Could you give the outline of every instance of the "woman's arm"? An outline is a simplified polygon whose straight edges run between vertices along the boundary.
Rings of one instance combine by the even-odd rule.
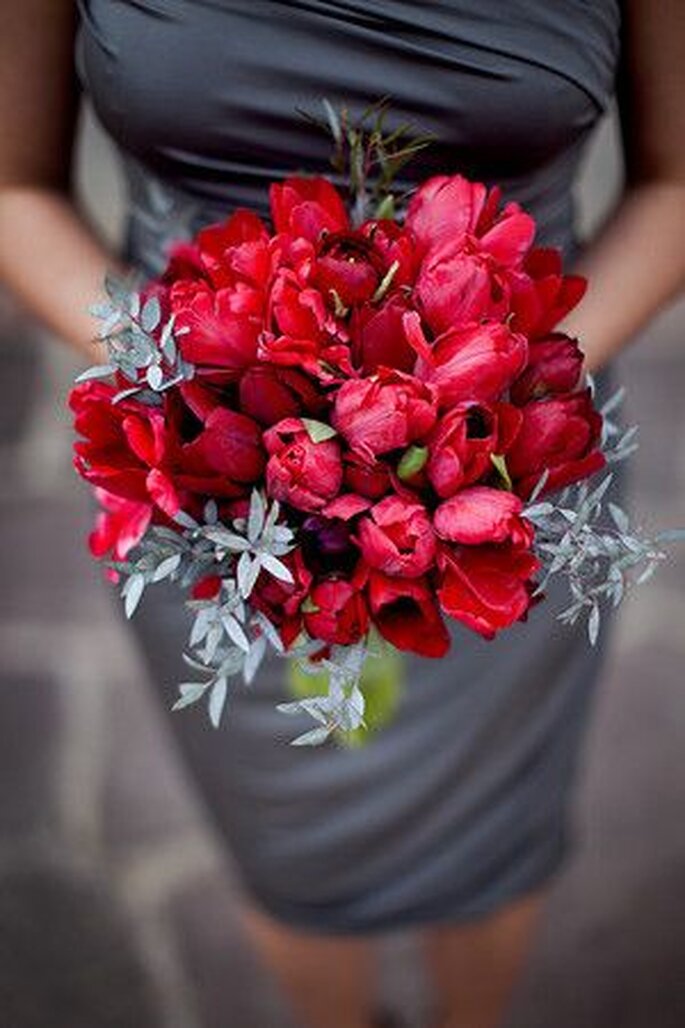
[[[86,310],[101,291],[105,271],[116,263],[79,216],[69,196],[71,153],[78,98],[73,67],[73,51],[76,16],[73,0],[0,0],[0,276],[15,294],[56,333],[94,361],[95,351],[92,342],[97,326]]]
[[[600,367],[628,343],[658,309],[685,287],[685,6],[680,0],[628,0],[624,5],[624,36],[623,69],[619,83],[619,101],[625,148],[627,189],[611,219],[584,255],[578,269],[589,278],[589,289],[580,306],[566,318],[561,328],[580,339],[591,371]]]

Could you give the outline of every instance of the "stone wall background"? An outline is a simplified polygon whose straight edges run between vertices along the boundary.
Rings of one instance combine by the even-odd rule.
[[[5,1028],[291,1028],[279,997],[244,944],[236,919],[236,889],[229,859],[211,832],[160,714],[147,694],[142,670],[109,593],[82,543],[89,521],[87,498],[70,470],[70,437],[62,405],[76,369],[71,357],[4,299],[0,302],[0,482],[0,888],[0,1024]],[[551,896],[543,930],[511,1019],[511,1028],[676,1028],[685,1023],[685,685],[685,549],[681,549],[655,579],[625,603],[586,746],[576,809],[583,845]],[[628,417],[641,423],[641,448],[632,465],[630,505],[655,526],[685,524],[685,411],[683,400],[685,305],[665,312],[620,363],[620,376],[629,388]],[[87,116],[80,146],[79,183],[85,201],[106,232],[115,235],[121,222],[122,189],[107,143]],[[418,1027],[427,995],[414,939],[400,935],[383,943],[382,994]],[[583,221],[594,225],[614,193],[620,176],[613,123],[602,126],[582,181]]]

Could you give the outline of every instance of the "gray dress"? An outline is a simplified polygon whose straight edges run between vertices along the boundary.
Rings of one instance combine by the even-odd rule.
[[[315,112],[321,96],[359,111],[384,94],[392,98],[394,119],[410,119],[440,139],[410,171],[418,179],[435,172],[460,172],[503,185],[506,196],[524,202],[540,221],[539,239],[574,255],[572,186],[583,144],[612,94],[619,48],[620,14],[617,0],[455,0],[411,2],[400,0],[83,0],[77,55],[79,72],[102,120],[124,155],[131,191],[128,256],[149,272],[158,269],[181,220],[194,225],[220,217],[241,203],[265,212],[268,181],[301,169],[327,172],[328,142],[295,113],[299,107]],[[480,915],[548,880],[560,867],[570,847],[569,802],[573,777],[601,655],[589,647],[583,630],[565,629],[553,617],[564,597],[552,588],[547,603],[532,610],[528,621],[490,643],[455,625],[451,655],[443,661],[406,659],[404,696],[395,721],[363,750],[294,749],[285,741],[306,727],[274,711],[285,692],[282,661],[272,662],[250,690],[236,688],[225,727],[214,733],[200,710],[173,716],[172,725],[193,776],[256,901],[282,921],[327,932],[365,932]],[[184,614],[174,593],[149,594],[133,623],[159,695],[168,706],[183,673],[178,651],[185,636]]]

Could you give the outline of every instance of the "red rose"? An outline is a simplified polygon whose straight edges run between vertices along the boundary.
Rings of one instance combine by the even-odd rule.
[[[435,511],[433,525],[438,536],[451,542],[476,546],[486,543],[501,543],[508,542],[528,548],[533,544],[534,531],[530,523],[521,517],[523,506],[521,499],[510,492],[485,486],[473,486],[462,490],[439,506]]]
[[[377,374],[367,378],[346,381],[336,393],[331,421],[334,427],[359,454],[369,460],[378,455],[402,448],[431,431],[436,419],[433,393],[429,387],[415,378],[402,372],[381,368]]]
[[[530,494],[545,469],[550,471],[545,486],[545,492],[555,490],[593,474],[604,466],[605,460],[600,450],[602,418],[595,408],[589,389],[578,393],[555,396],[528,403],[521,409],[523,419],[519,433],[507,457],[507,467],[515,483],[517,493],[525,497]]]
[[[524,336],[510,331],[506,325],[491,322],[450,330],[439,337],[431,347],[423,336],[418,315],[412,313],[404,316],[404,324],[408,337],[420,354],[414,374],[438,388],[441,404],[448,406],[467,400],[490,401],[498,399],[525,367],[528,347]]]
[[[321,509],[339,493],[342,483],[343,473],[339,446],[336,440],[330,439],[315,443],[299,418],[288,418],[279,422],[264,434],[264,440],[269,456],[266,471],[267,491],[272,498],[286,502],[303,511],[316,511]]]
[[[239,386],[239,398],[241,410],[263,425],[272,425],[277,421],[304,413],[315,415],[323,409],[326,401],[310,378],[293,368],[274,366],[266,364],[256,364],[249,368],[241,378]]]
[[[438,558],[441,571],[438,594],[442,611],[488,639],[493,638],[498,631],[525,617],[530,605],[533,588],[532,575],[539,569],[539,562],[531,552],[516,546],[478,546],[461,548],[456,551],[446,548],[442,550]]]
[[[426,471],[431,484],[440,497],[445,498],[453,495],[460,489],[477,481],[490,472],[493,468],[491,457],[496,454],[504,454],[510,447],[521,423],[521,416],[517,409],[509,404],[499,403],[490,405],[465,402],[455,405],[439,422],[428,441],[429,453]]]
[[[330,644],[348,645],[356,642],[367,633],[369,620],[365,598],[352,581],[346,579],[330,578],[315,584],[310,593],[303,614],[304,625],[310,636]]]
[[[262,326],[260,311],[261,297],[256,291],[248,289],[242,291],[225,288],[215,291],[205,282],[184,280],[174,283],[169,291],[169,304],[174,315],[179,348],[184,359],[202,368],[217,368],[234,376],[256,360],[258,336]]]
[[[335,232],[348,230],[349,222],[344,202],[335,188],[324,178],[305,178],[291,177],[280,183],[273,183],[270,188],[270,198],[272,217],[276,231],[294,236],[302,236],[314,243],[318,241],[322,232]]]
[[[398,496],[388,496],[375,505],[368,514],[361,519],[358,526],[358,541],[363,557],[368,565],[390,575],[406,577],[417,577],[428,571],[434,561],[436,544],[429,516],[422,504],[412,503]]]
[[[408,310],[407,302],[401,295],[395,294],[380,306],[367,304],[354,312],[352,324],[352,345],[354,364],[366,375],[374,374],[382,366],[410,373],[416,361],[416,354],[407,340],[404,332],[402,318]]]
[[[547,336],[569,311],[575,307],[585,293],[587,282],[581,275],[563,275],[561,253],[555,248],[534,248],[528,255],[520,272],[510,277],[512,318],[512,328],[530,337]]]
[[[381,635],[400,650],[413,652],[426,657],[443,657],[449,649],[450,638],[435,600],[433,591],[425,580],[390,577],[377,571],[370,571],[368,587],[369,604],[373,621]]]

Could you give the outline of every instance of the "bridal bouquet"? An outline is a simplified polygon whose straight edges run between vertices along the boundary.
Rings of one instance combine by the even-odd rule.
[[[218,725],[233,675],[250,682],[268,651],[293,657],[308,672],[327,675],[327,691],[282,705],[284,711],[308,711],[317,724],[296,743],[316,743],[364,725],[363,663],[383,640],[400,650],[441,659],[451,645],[446,622],[453,618],[488,639],[524,620],[552,573],[568,577],[571,604],[560,616],[569,623],[587,614],[590,638],[596,638],[602,602],[619,603],[630,568],[646,576],[661,558],[658,542],[635,537],[622,510],[609,504],[610,524],[601,521],[608,476],[591,490],[584,481],[635,447],[594,405],[592,386],[583,383],[579,343],[554,328],[583,295],[584,280],[563,273],[558,251],[534,246],[535,221],[515,203],[502,204],[499,191],[456,175],[430,178],[413,194],[402,219],[397,218],[389,181],[415,147],[379,133],[366,138],[329,110],[339,155],[346,148],[352,170],[352,213],[329,179],[296,177],[271,185],[271,226],[246,209],[174,246],[162,276],[137,288],[108,281],[109,300],[97,308],[110,363],[86,371],[70,395],[76,430],[75,462],[102,506],[89,544],[95,557],[108,557],[110,577],[120,582],[129,617],[148,584],[171,579],[194,614],[185,658],[198,680],[181,684],[177,708],[206,698],[213,723]],[[382,172],[373,186],[368,171],[375,160]]]

